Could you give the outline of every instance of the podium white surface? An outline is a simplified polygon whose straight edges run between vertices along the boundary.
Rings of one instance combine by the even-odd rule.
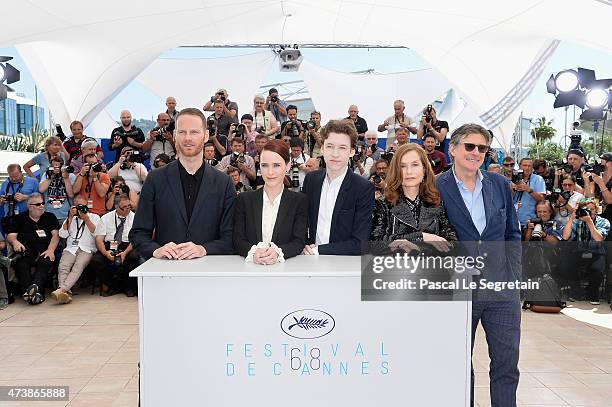
[[[248,265],[240,256],[211,256],[201,259],[185,261],[150,260],[129,274],[139,279],[140,347],[140,385],[142,406],[362,406],[470,406],[471,303],[463,301],[430,302],[396,301],[361,302],[360,258],[339,256],[300,256],[273,266]]]

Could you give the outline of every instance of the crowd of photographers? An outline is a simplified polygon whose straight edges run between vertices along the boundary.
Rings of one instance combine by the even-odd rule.
[[[76,120],[70,124],[71,137],[66,137],[58,125],[57,136],[49,137],[42,152],[23,165],[11,164],[7,169],[9,177],[0,188],[0,203],[3,213],[0,249],[8,248],[9,257],[0,257],[3,279],[0,283],[0,309],[16,296],[33,305],[45,301],[45,289],[50,283],[56,288],[50,295],[60,303],[72,302],[72,289],[86,270],[90,280],[99,282],[103,296],[124,292],[129,296],[136,295],[136,285],[127,275],[140,261],[128,239],[142,186],[148,173],[145,161],[154,169],[170,163],[176,156],[174,133],[177,101],[168,96],[165,111],[158,114],[156,127],[146,134],[134,125],[129,110],[121,111],[120,125],[111,132],[109,148],[116,155],[105,163],[98,141],[83,135],[83,124]],[[596,165],[587,165],[579,141],[574,140],[564,160],[553,164],[541,159],[522,158],[518,163],[510,156],[498,162],[495,152],[489,149],[481,169],[499,173],[507,177],[525,241],[540,241],[545,245],[538,248],[550,262],[526,266],[547,269],[568,289],[570,299],[584,297],[594,303],[599,302],[599,288],[604,278],[611,282],[612,250],[606,251],[602,242],[608,240],[612,198],[612,153],[605,153]],[[298,107],[282,101],[276,89],[270,89],[267,98],[255,95],[250,113],[239,114],[238,104],[230,99],[227,90],[219,89],[202,108],[209,113],[206,124],[209,137],[203,148],[204,162],[231,177],[237,193],[260,188],[263,184],[259,163],[260,155],[268,140],[281,139],[290,149],[290,162],[284,182],[286,188],[300,192],[307,173],[326,167],[321,152],[321,113],[313,110],[308,121],[298,120]],[[425,107],[418,122],[404,113],[404,101],[398,100],[393,103],[394,114],[371,131],[355,105],[349,106],[346,119],[353,122],[358,134],[358,144],[349,163],[350,170],[374,184],[377,199],[385,195],[387,169],[394,153],[400,146],[410,143],[410,134],[414,135],[424,150],[436,175],[448,170],[448,123],[438,119],[436,110],[431,104]],[[379,146],[378,133],[387,131],[386,148]],[[577,242],[568,250],[559,250],[565,240]],[[30,170],[36,164],[39,169],[38,179]],[[582,292],[583,280],[589,285]]]

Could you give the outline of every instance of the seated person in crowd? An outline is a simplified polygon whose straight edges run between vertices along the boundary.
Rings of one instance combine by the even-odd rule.
[[[102,164],[98,163],[96,154],[89,154],[84,156],[84,164],[78,174],[71,174],[70,179],[73,186],[73,192],[75,195],[79,194],[86,197],[89,211],[101,216],[106,213],[105,202],[106,194],[110,185],[110,179],[109,175],[103,172]]]
[[[387,147],[389,147],[395,142],[396,136],[396,132],[400,127],[414,134],[417,134],[418,129],[416,128],[414,119],[404,113],[405,107],[404,101],[400,100],[396,100],[393,104],[394,114],[384,120],[384,122],[378,126],[377,131],[382,132],[387,131]]]
[[[378,133],[374,130],[370,130],[365,133],[366,144],[368,148],[367,152],[368,156],[372,158],[375,162],[379,160],[384,149],[378,147]]]
[[[384,197],[385,193],[386,183],[386,177],[389,163],[384,159],[380,159],[375,162],[372,168],[372,173],[369,178],[370,182],[374,184],[375,188],[375,199],[379,199]]]
[[[245,141],[245,149],[246,153],[252,157],[256,150],[256,137],[261,134],[258,130],[253,127],[253,116],[250,114],[246,114],[241,117],[241,122],[245,127],[243,137]],[[236,127],[234,124],[234,131]]]
[[[487,171],[503,175],[503,171],[501,166],[500,165],[496,163],[493,163],[489,165]]]
[[[577,191],[577,181],[574,175],[564,174],[561,178],[561,187],[562,191],[568,193],[565,195],[569,194],[569,199],[566,203],[572,207],[572,208],[576,208],[578,202],[584,198],[584,195],[580,192]]]
[[[397,151],[397,149],[403,145],[407,144],[410,142],[408,134],[408,130],[405,128],[401,127],[395,130],[395,140],[392,144],[388,145],[388,150],[393,151]]]
[[[35,178],[23,175],[19,164],[9,164],[7,167],[8,178],[4,181],[0,187],[0,205],[4,204],[4,216],[11,216],[26,212],[28,209],[27,200],[32,193],[38,193],[39,181]]]
[[[132,208],[135,209],[138,201],[138,194],[134,191],[132,191],[121,176],[118,176],[111,181],[111,186],[108,191],[106,196],[106,200],[105,207],[107,212],[115,209],[115,197],[119,195],[124,194],[129,197]]]
[[[252,157],[245,153],[245,140],[237,137],[232,140],[232,153],[229,155],[222,158],[220,162],[216,167],[220,171],[225,172],[229,166],[230,166],[240,169],[240,182],[245,185],[247,185],[256,178],[256,174],[255,163]]]
[[[159,113],[157,117],[157,127],[149,131],[148,136],[142,145],[142,151],[150,151],[150,159],[153,163],[160,154],[165,154],[170,157],[174,157],[176,153],[175,149],[173,132],[161,130],[167,128],[171,121],[171,116],[167,113]]]
[[[125,148],[120,157],[118,162],[113,165],[108,171],[108,176],[111,178],[116,178],[117,176],[121,176],[126,184],[130,189],[138,194],[141,190],[143,184],[148,172],[144,164],[135,161],[142,161],[142,155],[130,148]]]
[[[322,142],[320,134],[321,128],[321,113],[317,111],[312,111],[310,117],[312,123],[314,123],[314,127],[308,125],[306,126],[307,136],[307,143],[305,144],[305,148],[308,152],[311,157],[318,157],[321,155],[321,151]]]
[[[9,290],[8,272],[11,262],[9,258],[2,255],[0,255],[0,310],[6,309],[11,301],[13,301],[12,296]],[[0,251],[4,251],[6,248],[6,243],[3,234],[0,233]]]
[[[26,174],[31,177],[35,177],[31,170],[34,165],[38,165],[39,169],[39,174],[38,179],[40,180],[47,170],[51,165],[51,160],[53,157],[57,157],[61,159],[62,164],[69,162],[69,156],[64,147],[60,138],[56,136],[49,136],[45,141],[44,151],[37,154],[31,159],[25,163],[23,168]]]
[[[374,205],[374,185],[367,180],[349,171],[348,162],[354,154],[357,141],[357,133],[354,125],[351,121],[339,120],[332,120],[320,131],[323,142],[322,152],[327,168],[306,174],[302,191],[308,196],[309,206],[309,235],[307,245],[304,249],[304,254],[361,255],[362,243],[368,240],[371,228],[372,212]]]
[[[170,163],[174,158],[167,155],[163,153],[162,153],[157,156],[153,162],[153,168],[159,168]]]
[[[550,201],[546,200],[537,202],[536,207],[536,218],[545,223],[548,222],[553,222],[552,226],[550,225],[544,224],[540,236],[541,239],[550,243],[555,244],[563,239],[562,232],[563,225],[559,224],[553,219],[554,211]],[[527,226],[525,240],[528,241],[532,239],[535,226],[531,219],[527,221]]]
[[[571,302],[578,294],[580,277],[579,272],[581,268],[586,269],[586,276],[588,283],[586,293],[589,301],[594,305],[599,305],[599,289],[603,280],[605,269],[605,251],[602,243],[606,238],[610,230],[610,221],[597,215],[598,209],[598,202],[593,198],[583,198],[578,204],[576,209],[572,210],[567,222],[563,229],[563,240],[578,242],[573,251],[565,250],[565,261],[561,263],[567,268],[565,274],[569,276],[572,289]]]
[[[212,142],[209,141],[205,143],[203,148],[204,162],[209,165],[215,168],[219,165],[219,161],[216,157],[215,146]]]
[[[283,179],[289,163],[289,151],[284,143],[279,140],[272,140],[267,143],[261,155],[261,170],[265,185],[256,191],[240,194],[236,200],[234,215],[233,244],[236,253],[246,257],[246,261],[258,264],[273,264],[295,256],[301,253],[305,245],[307,234],[308,199],[305,195],[284,188]]]
[[[539,175],[543,178],[546,186],[546,191],[552,191],[554,187],[555,175],[554,168],[550,168],[546,160],[542,159],[534,159],[533,164],[534,172]]]
[[[139,265],[139,257],[128,238],[134,219],[134,214],[131,210],[130,199],[125,195],[120,195],[115,197],[115,205],[116,209],[102,216],[95,230],[95,243],[98,251],[90,259],[90,269],[98,275],[101,282],[101,295],[106,296],[113,295],[123,291],[129,297],[134,297],[136,290],[136,279],[129,279],[129,272]],[[109,269],[108,265],[115,265],[114,269]]]
[[[27,202],[29,211],[17,215],[7,237],[7,241],[11,244],[13,251],[19,254],[18,258],[14,260],[13,264],[20,286],[23,300],[33,305],[39,304],[44,301],[45,282],[55,260],[55,251],[59,242],[59,223],[54,215],[45,211],[45,203],[43,197],[40,193],[35,192],[30,195]],[[31,267],[34,267],[34,273],[31,275]]]
[[[294,165],[297,169],[298,181],[298,186],[292,185],[296,189],[300,190],[303,185],[304,179],[306,175],[306,167],[305,163],[310,157],[304,153],[304,143],[298,138],[292,138],[290,142],[290,164],[287,169],[287,175],[291,181]]]
[[[447,252],[450,248],[447,242],[458,240],[455,230],[449,222],[445,208],[435,184],[435,176],[425,150],[416,144],[407,144],[399,148],[392,159],[386,180],[387,184],[384,197],[376,201],[376,206],[374,211],[370,241],[383,241],[390,250],[397,248],[407,248],[406,243],[411,242],[427,242],[439,250]]]
[[[74,195],[68,172],[62,168],[62,159],[58,156],[51,158],[51,166],[42,174],[41,181],[39,185],[39,192],[45,197],[46,207],[46,211],[55,215],[61,225],[66,218],[70,207],[70,201]]]
[[[88,265],[93,255],[97,251],[94,234],[100,219],[99,215],[88,212],[87,201],[83,196],[77,195],[74,200],[74,205],[70,207],[70,211],[59,232],[60,238],[66,239],[66,247],[63,251],[60,260],[58,268],[58,288],[51,293],[52,298],[63,305],[72,301],[72,294],[71,289],[78,281],[83,271]]]

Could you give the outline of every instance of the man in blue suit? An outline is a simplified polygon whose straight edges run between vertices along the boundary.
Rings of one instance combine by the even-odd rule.
[[[374,185],[362,177],[357,175],[348,168],[348,161],[354,154],[357,141],[357,131],[353,123],[347,120],[331,120],[320,132],[323,141],[322,150],[326,168],[307,174],[305,178],[302,191],[309,197],[309,238],[302,254],[360,255],[363,242],[368,240],[371,229],[371,221],[374,204]]]
[[[498,282],[520,280],[520,244],[521,236],[516,212],[507,180],[498,174],[479,170],[491,142],[491,134],[478,124],[464,124],[452,133],[449,151],[454,159],[452,170],[439,176],[436,183],[446,207],[449,219],[471,255],[478,255],[486,257],[486,266],[475,279]],[[515,290],[505,290],[499,293],[476,289],[472,294],[472,348],[477,325],[481,322],[486,335],[491,362],[490,367],[490,393],[492,406],[516,406],[516,391],[519,380],[518,368],[521,319],[519,293]],[[473,402],[474,375],[472,369],[472,406]]]

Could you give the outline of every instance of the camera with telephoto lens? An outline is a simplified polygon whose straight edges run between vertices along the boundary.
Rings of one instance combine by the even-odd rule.
[[[5,203],[10,204],[14,204],[16,201],[14,194],[3,194],[5,195],[1,195],[0,198],[4,199]]]
[[[593,164],[585,164],[583,168],[585,172],[588,172],[597,175],[601,175],[605,170],[605,166],[601,163],[597,163],[597,162]],[[593,183],[593,179],[592,176],[589,176],[589,181]]]
[[[206,159],[204,160],[206,164],[213,166],[213,167],[219,164],[219,161],[215,158],[211,159]]]
[[[512,175],[512,183],[516,184],[522,181],[524,172],[523,170],[513,170]]]
[[[291,184],[292,188],[299,188],[299,164],[294,160],[292,160],[291,165]]]
[[[439,157],[435,157],[437,158],[430,159],[430,163],[432,167],[435,167],[441,163],[441,159]]]
[[[99,163],[87,164],[86,165],[87,169],[88,167],[88,171],[86,172],[92,171],[95,173],[99,173],[103,171],[103,166],[102,164],[98,162]]]
[[[273,95],[272,97],[271,95],[271,101],[274,102],[278,102],[278,100],[279,100],[277,95]]]
[[[292,120],[288,123],[290,126],[290,130],[289,135],[292,137],[299,137],[300,133],[300,131],[296,120]]]
[[[68,166],[63,166],[61,167],[61,171],[63,171],[67,173],[67,174],[71,174],[74,173],[75,170],[73,166],[71,165],[66,165]]]
[[[122,265],[121,257],[119,255],[120,251],[117,249],[111,249],[110,252],[114,259],[114,263],[113,261],[114,266],[118,266],[117,267]]]
[[[246,125],[245,125],[241,123],[235,126],[234,135],[236,137],[240,138],[244,138],[244,136],[246,132]]]
[[[207,128],[210,135],[212,135],[215,133],[216,123],[215,117],[216,116],[212,115],[208,117],[207,122]]]
[[[310,129],[314,130],[316,127],[316,123],[315,121],[311,119],[312,120],[308,120],[306,123],[307,128]]]
[[[355,162],[355,163],[360,161],[365,151],[365,148],[361,145],[357,145],[355,149],[355,153],[352,157],[353,162]]]
[[[62,142],[66,140],[66,137],[61,126],[62,125],[57,124],[56,126],[55,124],[56,132],[56,136],[59,137]]]
[[[130,162],[131,163],[139,163],[141,164],[145,162],[149,157],[148,155],[140,152],[141,151],[134,150],[126,157],[126,161]]]
[[[534,226],[530,240],[531,241],[542,241],[543,239],[542,234],[544,226],[545,227],[551,227],[555,224],[554,223],[553,221],[544,221],[540,218],[533,218],[535,219],[530,219],[530,222],[535,225]]]
[[[260,126],[261,127],[258,127],[254,130],[259,134],[260,134],[264,135],[265,133],[265,128]]]
[[[431,123],[432,119],[432,114],[433,106],[428,104],[425,113],[425,119],[426,123]]]
[[[89,209],[87,205],[85,204],[79,204],[75,206],[77,207],[76,208],[77,212],[85,214],[86,213],[88,213]]]
[[[394,155],[394,152],[392,151],[386,151],[382,153],[381,152],[380,158],[390,163]]]
[[[585,216],[591,216],[591,211],[586,207],[587,203],[588,202],[579,202],[576,211],[576,218],[578,219]]]
[[[53,167],[49,167],[46,172],[46,178],[49,179],[53,178],[54,177],[61,177],[61,169],[60,167],[60,172],[56,174]]]
[[[150,130],[154,133],[156,133],[155,138],[156,141],[163,142],[167,139],[162,135],[166,133],[171,133],[174,131],[175,127],[175,121],[171,121],[169,124],[163,127],[158,126]]]
[[[237,168],[239,164],[244,164],[246,163],[246,159],[244,153],[241,153],[233,152],[231,156],[230,157],[230,166]]]

